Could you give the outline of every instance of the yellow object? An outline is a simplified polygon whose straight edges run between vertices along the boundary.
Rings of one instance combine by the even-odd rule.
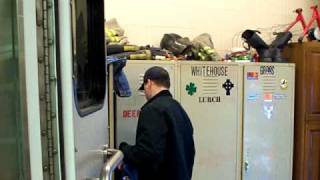
[[[134,45],[126,45],[122,48],[124,48],[124,51],[138,51],[139,49],[139,47]]]
[[[120,37],[115,36],[113,37],[108,37],[108,40],[109,38],[111,42],[120,42],[122,38]]]
[[[117,36],[117,32],[115,30],[111,29],[109,29],[105,28],[105,30],[106,36],[111,37],[113,36]]]
[[[147,60],[152,58],[151,53],[151,51],[150,50],[146,50],[138,54],[131,54],[129,57],[130,60]]]

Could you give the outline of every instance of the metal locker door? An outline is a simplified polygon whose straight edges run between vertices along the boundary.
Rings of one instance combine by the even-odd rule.
[[[241,161],[241,130],[242,124],[241,119],[242,107],[241,109],[242,97],[242,66],[238,64],[230,63],[200,62],[179,62],[179,78],[178,82],[179,86],[179,98],[182,105],[187,112],[192,122],[194,129],[194,136],[196,152],[195,163],[193,169],[193,180],[214,180],[212,179],[235,180],[240,179]]]
[[[292,180],[293,133],[294,82],[294,64],[284,64],[256,63],[245,65],[244,70],[244,130],[243,171],[243,180]]]

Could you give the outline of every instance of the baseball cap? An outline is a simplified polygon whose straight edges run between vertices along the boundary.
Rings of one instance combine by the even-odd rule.
[[[139,89],[137,90],[144,90],[144,85],[147,81],[149,79],[154,81],[158,81],[156,82],[166,86],[170,87],[170,78],[168,72],[163,68],[159,66],[155,66],[150,68],[145,72],[143,80],[143,82]]]

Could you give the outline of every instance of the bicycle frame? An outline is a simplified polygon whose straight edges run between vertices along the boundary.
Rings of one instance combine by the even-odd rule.
[[[304,36],[308,33],[308,31],[312,25],[314,21],[317,21],[317,24],[320,29],[320,18],[319,13],[317,9],[317,6],[312,6],[311,8],[313,12],[312,17],[308,24],[307,25],[304,29],[304,31],[302,35],[300,36],[299,41],[300,39],[302,40]]]
[[[298,9],[297,9],[294,11],[298,14],[294,22],[291,23],[285,30],[285,32],[288,32],[296,23],[300,22],[304,30],[306,27],[306,25],[304,17],[302,13],[303,10],[300,8]]]
[[[310,21],[309,21],[307,25],[306,22],[302,13],[303,10],[300,8],[295,10],[296,13],[298,14],[296,18],[285,30],[285,32],[290,31],[291,28],[299,22],[300,22],[303,28],[303,32],[299,37],[298,41],[301,42],[306,34],[308,34],[309,31],[314,21],[317,21],[318,26],[320,29],[320,16],[318,10],[317,11],[318,6],[317,5],[309,7],[311,8],[313,13],[312,12],[312,17]]]

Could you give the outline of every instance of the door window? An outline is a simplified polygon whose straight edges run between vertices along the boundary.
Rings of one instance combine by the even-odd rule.
[[[94,112],[101,108],[103,104],[105,96],[106,84],[105,55],[104,21],[104,11],[103,0],[75,0],[73,6],[73,46],[73,60],[74,86],[75,100],[78,111],[81,116]]]

